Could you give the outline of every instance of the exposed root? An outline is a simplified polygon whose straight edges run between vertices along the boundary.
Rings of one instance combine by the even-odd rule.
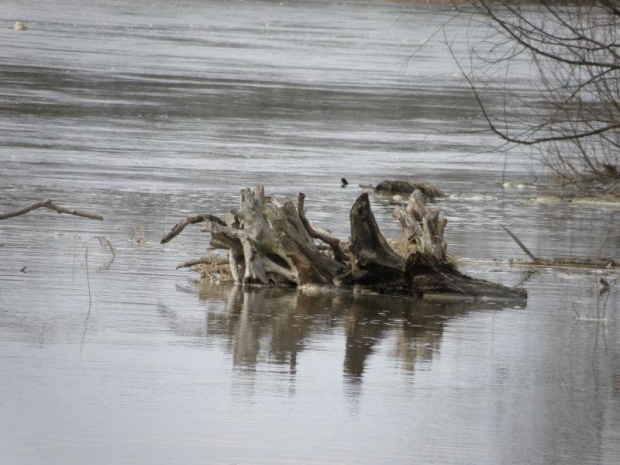
[[[524,289],[513,289],[468,277],[460,273],[448,257],[444,234],[447,221],[439,218],[439,212],[427,209],[424,203],[424,193],[419,189],[410,195],[408,206],[396,208],[395,214],[403,229],[403,237],[395,251],[383,236],[371,210],[368,193],[363,193],[354,204],[350,211],[351,239],[349,244],[309,221],[304,212],[304,193],[299,194],[297,208],[290,200],[282,203],[264,193],[263,186],[253,189],[242,189],[240,207],[231,211],[224,220],[210,215],[195,215],[182,220],[161,240],[163,244],[175,237],[188,225],[206,221],[203,231],[211,233],[211,249],[227,249],[228,258],[210,256],[180,264],[180,268],[193,267],[201,272],[204,278],[213,281],[232,280],[242,285],[293,286],[352,286],[382,292],[396,293],[419,297],[428,294],[460,295],[469,298],[489,297],[499,299],[526,298]]]

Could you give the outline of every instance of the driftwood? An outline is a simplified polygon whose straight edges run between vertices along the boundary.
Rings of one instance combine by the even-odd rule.
[[[104,219],[101,215],[73,209],[70,209],[56,205],[49,199],[43,199],[24,208],[16,211],[5,213],[0,213],[0,220],[4,220],[23,215],[36,209],[45,208],[55,211],[59,214],[67,214],[100,221]]]
[[[443,198],[447,195],[440,189],[430,184],[423,182],[417,182],[394,180],[383,180],[374,189],[375,193],[388,195],[399,194],[411,194],[419,190],[427,199]]]
[[[616,260],[612,258],[599,258],[575,257],[541,258],[535,255],[525,246],[521,240],[504,225],[500,225],[504,230],[515,242],[531,260],[533,265],[548,267],[556,267],[561,268],[565,267],[598,268],[613,268],[620,267],[620,260]]]
[[[195,215],[179,222],[160,242],[165,243],[177,236],[186,226],[200,222],[207,223],[202,230],[211,233],[211,249],[225,249],[229,257],[202,258],[199,263],[207,277],[216,266],[219,271],[227,264],[232,280],[243,285],[278,285],[293,286],[316,285],[354,286],[381,292],[404,294],[416,297],[444,294],[469,298],[526,298],[525,289],[515,289],[465,276],[448,259],[443,235],[447,221],[439,218],[439,212],[426,209],[421,191],[416,191],[410,196],[408,205],[397,209],[394,213],[403,228],[403,236],[392,245],[384,238],[371,210],[369,197],[366,192],[358,198],[350,212],[351,242],[341,240],[325,230],[309,222],[304,211],[305,197],[303,193],[299,194],[297,206],[290,201],[281,204],[264,193],[263,186],[253,189],[242,189],[240,208],[233,210],[223,219],[210,215]],[[199,262],[188,262],[180,266],[188,266]],[[219,278],[227,273],[218,273]]]

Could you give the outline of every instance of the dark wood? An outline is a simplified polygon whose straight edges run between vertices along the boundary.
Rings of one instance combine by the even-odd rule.
[[[417,191],[419,191],[428,199],[442,198],[446,196],[445,192],[434,186],[424,182],[417,182],[394,180],[384,180],[377,185],[374,189],[375,193],[380,194],[392,195],[393,194],[411,194]]]
[[[350,212],[351,238],[350,254],[351,258],[351,273],[353,281],[357,284],[375,287],[391,287],[401,290],[409,286],[406,270],[407,260],[395,252],[390,246],[381,233],[371,210],[368,193],[363,193],[355,202]]]
[[[506,226],[500,224],[500,226],[515,242],[533,262],[537,264],[541,264],[541,259],[537,257],[533,254],[531,252],[521,241],[518,237],[511,232]]]

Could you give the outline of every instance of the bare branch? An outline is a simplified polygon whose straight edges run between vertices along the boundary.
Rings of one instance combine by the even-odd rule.
[[[43,199],[23,209],[11,212],[0,214],[0,220],[4,220],[23,215],[38,208],[46,208],[55,211],[59,214],[67,214],[101,221],[105,218],[98,214],[62,207],[55,204],[49,199]]]
[[[519,238],[515,235],[505,226],[500,224],[500,225],[504,231],[510,235],[510,236],[534,263],[541,263],[541,260],[530,252],[528,248],[521,242]]]
[[[227,225],[219,218],[209,214],[200,214],[202,215],[197,215],[186,218],[175,225],[168,234],[167,234],[161,239],[160,243],[164,244],[168,242],[181,233],[188,225],[195,224],[200,222],[209,221],[220,225],[225,226]]]

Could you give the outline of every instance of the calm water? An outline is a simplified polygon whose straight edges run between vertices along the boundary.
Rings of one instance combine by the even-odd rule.
[[[163,1],[4,1],[0,13],[0,211],[14,210],[46,196],[60,204],[101,213],[107,220],[97,223],[41,211],[0,223],[0,463],[10,465],[55,464],[553,464],[617,464],[620,460],[620,345],[616,323],[599,324],[575,319],[620,311],[615,289],[607,302],[597,298],[597,274],[544,270],[530,276],[524,269],[490,261],[523,257],[497,225],[506,223],[539,255],[619,255],[617,208],[527,203],[536,189],[501,190],[503,178],[521,183],[539,169],[522,153],[506,158],[483,152],[492,141],[476,132],[485,126],[447,50],[436,40],[408,61],[408,57],[449,17],[441,8],[384,3]],[[280,200],[307,193],[308,216],[342,237],[348,236],[348,210],[360,191],[354,186],[396,177],[432,181],[452,195],[436,205],[449,220],[448,239],[452,253],[480,262],[466,267],[471,274],[512,285],[524,281],[530,295],[527,304],[423,302],[331,291],[251,290],[191,283],[192,273],[174,271],[175,264],[200,255],[208,242],[195,227],[164,248],[157,241],[180,217],[201,212],[223,214],[237,203],[239,188],[261,184]],[[398,232],[387,203],[376,198],[372,206],[388,237]],[[451,34],[466,36],[466,22],[451,22]],[[513,85],[526,91],[529,81],[516,73]],[[31,28],[20,34],[11,28],[18,18]],[[458,56],[465,56],[466,41],[455,41]],[[114,255],[99,242],[101,236],[113,245]],[[350,181],[349,189],[339,188],[342,175]]]

